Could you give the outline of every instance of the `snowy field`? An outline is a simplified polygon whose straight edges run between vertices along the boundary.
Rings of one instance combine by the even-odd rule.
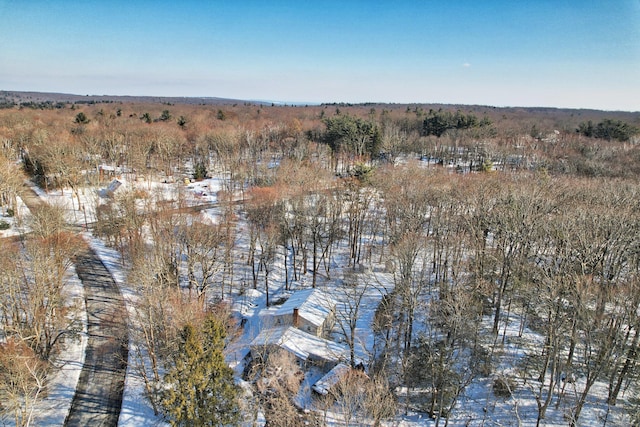
[[[512,398],[495,398],[492,392],[492,378],[481,378],[473,381],[464,391],[448,424],[452,426],[532,426],[536,424],[537,408],[535,398],[528,385],[521,383]],[[48,396],[37,405],[35,425],[52,426],[62,425],[70,404],[84,358],[85,333],[79,341],[65,343],[65,351],[58,362],[62,367],[51,381]],[[227,360],[238,374],[243,370],[242,362],[248,351],[249,344],[264,325],[264,318],[274,310],[266,307],[266,299],[263,291],[246,288],[241,295],[233,294],[233,311],[246,320],[243,335],[230,345]],[[369,270],[359,273],[359,283],[369,283],[357,322],[357,358],[369,361],[373,345],[373,335],[370,327],[374,313],[383,295],[393,289],[393,276],[384,272],[384,266],[374,266]],[[217,178],[187,184],[183,183],[121,182],[125,188],[140,188],[162,194],[165,200],[173,200],[181,191],[190,205],[217,203],[216,193],[221,189],[221,179]],[[154,416],[151,406],[144,400],[142,380],[129,368],[119,425],[127,427],[140,426],[162,426],[167,425],[161,418]],[[525,328],[523,336],[519,337],[520,319],[512,315],[505,318],[500,329],[505,336],[496,373],[509,373],[525,355],[527,346],[540,345],[541,336]],[[82,227],[95,221],[95,206],[101,189],[87,190],[73,198],[70,191],[53,191],[48,193],[38,190],[39,195],[49,203],[65,207],[69,221]],[[588,401],[580,418],[581,426],[628,426],[628,419],[620,408],[605,408],[606,388],[604,384],[595,384],[592,396],[596,401]],[[100,256],[120,287],[130,312],[136,299],[133,289],[126,281],[126,268],[118,252],[110,248],[87,232],[82,232],[83,236]],[[424,414],[404,412],[402,407],[396,420],[383,425],[410,427],[436,424]],[[557,404],[552,403],[541,426],[567,426],[567,399]],[[346,303],[347,294],[340,294],[334,278],[341,278],[344,265],[337,265],[332,274],[333,280],[319,279],[318,287],[332,293],[338,300],[338,306]],[[286,296],[292,292],[284,290],[283,266],[276,265],[272,277],[271,300]],[[83,302],[82,287],[74,272],[70,270],[67,291],[74,301]],[[581,388],[580,377],[576,382],[566,387],[566,395],[575,396]],[[309,287],[310,278],[304,278],[292,285],[292,290]],[[327,425],[344,425],[329,413]],[[11,230],[3,231],[2,236],[15,235],[17,226],[13,226]],[[203,213],[215,218],[215,206]],[[25,218],[28,214],[22,204],[20,217]],[[491,319],[487,318],[483,327],[491,329]],[[301,401],[300,405],[312,407],[312,401]],[[241,229],[247,225],[240,222],[237,226]],[[130,342],[130,350],[136,343]]]

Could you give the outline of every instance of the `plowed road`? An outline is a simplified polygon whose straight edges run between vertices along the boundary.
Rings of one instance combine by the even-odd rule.
[[[87,244],[76,257],[75,262],[76,271],[83,285],[85,296],[88,324],[88,337],[84,363],[69,413],[65,421],[65,426],[117,426],[122,403],[127,363],[128,347],[127,314],[123,298],[115,281],[95,252]],[[36,210],[44,202],[27,186],[22,199],[31,210]]]

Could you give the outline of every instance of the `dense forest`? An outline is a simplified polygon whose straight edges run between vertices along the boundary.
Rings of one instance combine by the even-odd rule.
[[[139,350],[128,358],[143,380],[149,405],[175,425],[186,425],[193,416],[209,418],[214,425],[254,420],[260,412],[271,426],[322,424],[328,413],[338,413],[347,425],[363,418],[376,425],[410,411],[425,413],[436,425],[462,421],[460,403],[474,384],[485,380],[492,392],[471,426],[491,419],[490,401],[514,402],[517,423],[544,425],[550,411],[559,411],[565,425],[581,426],[585,407],[598,408],[604,415],[597,425],[621,423],[640,425],[640,113],[474,106],[380,104],[289,106],[241,102],[197,106],[178,102],[19,100],[6,96],[0,106],[0,226],[16,215],[25,175],[46,192],[66,191],[85,214],[85,227],[119,253],[138,302],[130,333]],[[78,333],[77,310],[62,290],[80,244],[77,230],[69,227],[62,206],[49,206],[24,219],[29,229],[17,239],[0,238],[0,411],[13,411],[18,426],[41,391],[66,340]],[[242,378],[252,389],[251,398],[240,392],[222,355],[241,333],[242,324],[226,302],[255,290],[265,296],[266,307],[282,304],[281,297],[299,286],[329,288],[342,298],[334,333],[350,351],[345,363],[354,368],[336,387],[331,399],[316,399],[314,411],[301,411],[293,397],[300,392],[299,369],[288,354],[248,362]],[[187,204],[183,182],[218,177],[223,185],[217,196],[215,221],[206,221]],[[95,217],[87,219],[79,196],[105,187],[115,178],[144,184],[94,201]],[[371,313],[372,347],[361,350],[355,328],[365,309],[362,298],[375,288],[381,297]],[[174,183],[172,194],[152,190],[151,182]],[[519,415],[517,402],[533,402],[526,415]],[[365,357],[366,375],[355,368]],[[201,381],[208,375],[218,382]]]

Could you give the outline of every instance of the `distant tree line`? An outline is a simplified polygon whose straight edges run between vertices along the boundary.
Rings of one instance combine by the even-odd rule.
[[[15,102],[10,99],[6,98],[2,97],[4,98],[0,98],[0,109],[11,108],[15,107],[16,106]]]
[[[427,117],[424,119],[422,132],[424,136],[434,135],[435,136],[440,137],[447,131],[453,129],[469,129],[474,128],[487,127],[491,125],[491,121],[486,117],[480,119],[476,116],[472,114],[464,114],[459,110],[454,113],[447,111],[437,110],[439,111],[430,110]]]
[[[66,108],[66,104],[62,102],[42,101],[44,102],[28,101],[26,102],[20,102],[19,107],[22,108],[28,108],[36,110],[43,110],[62,109]],[[0,108],[11,108],[17,105],[15,102],[8,100],[0,100]]]
[[[638,128],[632,126],[627,123],[620,120],[605,119],[595,125],[591,120],[585,122],[581,122],[577,130],[578,133],[587,137],[610,140],[614,139],[620,141],[627,141],[639,132]]]

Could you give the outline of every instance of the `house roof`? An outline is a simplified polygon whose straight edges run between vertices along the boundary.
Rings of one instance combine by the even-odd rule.
[[[283,304],[278,308],[274,314],[276,316],[280,316],[292,314],[294,308],[298,308],[298,315],[317,327],[322,326],[325,320],[335,307],[335,302],[329,294],[319,289],[307,289],[296,292]]]
[[[113,179],[110,183],[107,188],[99,189],[98,191],[98,195],[103,198],[106,198],[112,196],[123,184],[122,180],[117,179]]]
[[[348,350],[344,347],[332,341],[327,340],[305,332],[299,329],[289,326],[263,329],[251,343],[251,347],[276,345],[292,353],[300,359],[305,361],[309,359],[322,360],[333,362],[344,360],[348,357]]]
[[[312,390],[322,395],[327,395],[332,387],[337,384],[344,375],[349,372],[351,368],[347,364],[343,363],[339,363],[325,375],[312,386]]]

